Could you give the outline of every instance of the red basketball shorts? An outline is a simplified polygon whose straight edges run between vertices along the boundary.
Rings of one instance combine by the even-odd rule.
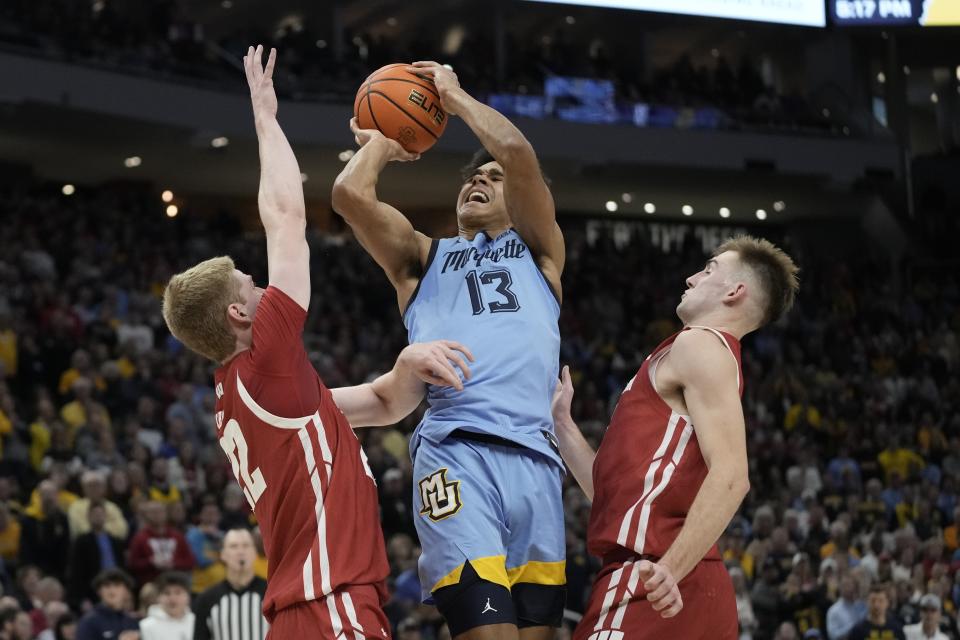
[[[646,599],[646,593],[640,580],[637,562],[629,561],[606,564],[596,578],[585,615],[574,633],[574,640],[737,640],[739,631],[735,596],[731,580],[722,561],[701,561],[693,571],[680,582],[679,587],[684,606],[678,615],[668,619],[662,618]]]
[[[344,590],[340,590],[312,601],[299,603],[283,609],[276,613],[267,636],[267,640],[307,640],[317,638],[365,638],[369,640],[388,640],[390,636],[390,623],[381,608],[377,589],[372,586],[359,586]]]

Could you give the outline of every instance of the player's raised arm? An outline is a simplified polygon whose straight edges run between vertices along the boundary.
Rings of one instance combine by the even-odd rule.
[[[458,342],[440,340],[435,342],[411,344],[400,353],[393,369],[370,383],[351,387],[332,389],[333,399],[353,427],[382,426],[395,424],[415,410],[422,400],[426,392],[426,383],[463,390],[463,384],[457,369],[462,372],[464,379],[470,379],[471,373],[466,361],[473,361],[474,357],[468,348]]]
[[[593,501],[594,491],[592,471],[596,454],[581,432],[570,413],[572,399],[574,391],[568,365],[564,366],[553,397],[552,408],[556,434],[559,442],[561,456],[589,500]]]
[[[681,333],[674,342],[668,356],[682,386],[684,399],[708,473],[690,509],[680,533],[658,564],[668,566],[678,584],[706,554],[728,525],[749,489],[745,425],[738,385],[739,375],[736,362],[726,347],[711,332],[692,330]]]
[[[461,88],[454,72],[436,62],[415,62],[409,70],[430,78],[436,86],[444,109],[448,114],[460,116],[478,137],[484,147],[504,168],[504,191],[510,216],[517,231],[535,254],[545,274],[558,285],[565,261],[565,249],[562,233],[556,222],[555,208],[552,195],[545,181],[534,149],[519,129],[496,110],[476,100]]]
[[[304,309],[308,308],[310,295],[309,248],[305,238],[305,207],[300,169],[292,149],[277,120],[278,103],[272,79],[277,50],[271,49],[265,68],[262,62],[263,47],[259,45],[255,49],[251,46],[243,59],[244,68],[249,85],[259,147],[261,171],[258,199],[259,214],[266,233],[267,245],[269,284],[280,289]]]
[[[409,161],[417,159],[417,155],[405,151],[399,143],[384,136],[378,130],[360,130],[355,119],[349,123],[360,148],[347,164],[334,183],[332,195],[332,207],[350,225],[361,244],[381,267],[397,291],[401,312],[419,280],[421,268],[429,252],[431,241],[427,236],[416,231],[404,215],[393,207],[379,200],[376,189],[379,175],[390,161]]]

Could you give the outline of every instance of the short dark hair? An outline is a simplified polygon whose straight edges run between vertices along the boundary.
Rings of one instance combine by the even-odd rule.
[[[746,235],[741,235],[723,242],[712,255],[717,256],[727,251],[731,251],[737,253],[741,262],[756,276],[762,289],[762,301],[763,317],[760,324],[764,325],[777,320],[792,308],[799,287],[798,268],[790,256],[767,240]]]
[[[480,167],[488,163],[497,161],[497,159],[484,148],[482,147],[474,153],[469,162],[460,169],[462,181],[465,182],[471,178]],[[541,175],[545,183],[549,186],[550,182],[549,177],[544,173],[541,166]]]
[[[93,580],[93,587],[98,592],[102,587],[116,584],[120,584],[124,586],[133,594],[134,582],[130,575],[119,569],[108,569],[99,573]]]
[[[883,582],[877,582],[872,584],[869,593],[872,594],[879,594],[888,595],[888,585]]]
[[[462,167],[460,171],[462,179],[465,182],[483,165],[497,160],[484,148],[480,147],[473,155],[468,163]]]
[[[159,594],[169,587],[180,587],[189,592],[191,587],[191,583],[190,579],[185,573],[176,571],[169,571],[159,575],[154,584]]]

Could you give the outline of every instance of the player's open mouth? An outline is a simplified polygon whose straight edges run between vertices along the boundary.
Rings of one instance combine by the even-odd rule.
[[[477,190],[473,190],[468,193],[466,199],[465,197],[465,202],[489,203],[489,198],[487,194],[481,191]]]

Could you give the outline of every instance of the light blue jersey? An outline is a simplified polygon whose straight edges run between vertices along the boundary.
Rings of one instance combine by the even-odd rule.
[[[477,360],[471,364],[472,378],[464,383],[464,391],[429,385],[427,399],[430,406],[411,441],[412,458],[422,438],[438,444],[457,428],[511,440],[563,464],[554,443],[551,401],[558,377],[560,338],[558,322],[560,308],[556,296],[539,269],[530,250],[517,232],[511,229],[492,239],[481,231],[471,241],[460,237],[435,240],[423,276],[403,316],[410,343],[447,339],[457,341],[469,347]]]

